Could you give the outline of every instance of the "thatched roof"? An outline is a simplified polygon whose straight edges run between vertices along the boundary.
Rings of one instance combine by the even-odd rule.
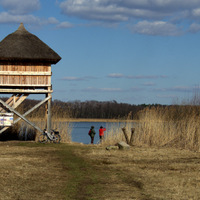
[[[36,36],[30,33],[25,29],[23,24],[21,23],[19,27],[14,33],[10,34],[6,37],[0,42],[0,62],[6,62],[4,61],[13,62],[36,62],[45,63],[56,64],[61,58],[60,56],[47,45],[43,42]]]

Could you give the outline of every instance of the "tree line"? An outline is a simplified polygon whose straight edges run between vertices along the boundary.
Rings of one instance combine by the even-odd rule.
[[[185,105],[172,105],[150,104],[141,104],[137,105],[125,103],[119,103],[114,100],[112,101],[83,101],[85,102],[79,101],[73,101],[65,102],[58,100],[53,100],[51,108],[52,118],[81,118],[112,119],[133,119],[137,120],[141,112],[147,109],[155,108],[161,112],[164,109],[165,114],[169,113],[170,118],[175,118],[179,119],[185,116],[186,114],[197,113],[200,115],[200,106],[191,104]],[[22,114],[32,108],[41,101],[38,100],[26,99],[16,110]],[[33,118],[41,118],[45,117],[45,106],[44,104],[38,108],[28,115],[28,117]],[[8,98],[0,98],[5,102]]]
[[[157,104],[155,105],[148,105],[144,104],[138,105],[134,105],[126,103],[119,103],[115,101],[83,101],[85,102],[77,101],[73,101],[65,102],[58,100],[53,100],[52,103],[51,109],[52,117],[55,118],[85,118],[108,119],[127,119],[127,117],[131,118],[132,119],[136,119],[137,117],[137,113],[146,107],[151,106],[158,106]],[[18,112],[23,113],[30,109],[35,105],[41,101],[38,100],[26,99],[17,109]],[[37,118],[44,117],[45,115],[45,106],[43,103],[43,105],[36,109],[36,110],[29,114],[29,117]]]

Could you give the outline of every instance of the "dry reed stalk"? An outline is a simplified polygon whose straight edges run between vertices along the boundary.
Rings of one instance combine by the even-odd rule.
[[[66,118],[66,120],[60,119],[52,119],[52,129],[56,130],[60,132],[61,140],[62,143],[71,142],[71,137],[72,127],[71,127],[69,122]],[[46,125],[45,120],[42,120],[38,119],[40,120],[35,119],[34,121],[32,120],[34,123],[42,129],[47,128],[45,127]]]
[[[36,130],[32,127],[24,122],[25,121],[21,121],[19,122],[10,128],[6,138],[9,140],[9,139],[13,140],[11,139],[20,140],[26,140],[24,141],[31,140],[35,140],[36,134]]]
[[[9,131],[7,135],[6,133],[1,135],[1,139],[4,140],[14,139],[17,140],[33,140],[38,141],[38,137],[41,133],[35,129],[31,126],[26,123],[22,120],[9,129]],[[52,123],[52,129],[57,130],[60,132],[61,138],[61,142],[65,143],[66,142],[71,142],[71,138],[72,126],[71,128],[70,123],[67,119],[65,120],[58,119],[54,120],[53,118]],[[41,118],[35,119],[31,118],[30,121],[43,130],[44,129],[46,128],[46,123],[44,119],[39,119]]]
[[[107,130],[105,134],[105,138],[101,144],[105,146],[110,145],[114,145],[121,141],[127,142],[126,141],[124,134],[122,130],[124,127],[127,131],[127,134],[129,141],[131,137],[131,130],[135,125],[136,121],[130,119],[131,113],[129,113],[127,120],[122,122],[119,120],[118,119],[118,123],[113,124],[109,125],[107,123],[106,128]]]
[[[52,122],[52,129],[60,130],[59,131],[62,139],[60,140],[64,143],[67,142],[71,142],[71,138],[72,126],[71,127],[69,121],[56,121],[58,120]]]
[[[187,149],[198,151],[200,150],[200,122],[199,118],[200,112],[199,108],[188,106],[186,107],[174,107],[170,108],[166,107],[165,108],[161,107],[154,107],[145,109],[139,113],[139,119],[135,126],[135,131],[133,141],[133,145],[140,146],[170,146]],[[122,140],[125,141],[122,130],[121,131],[122,126],[110,127],[107,133],[103,145],[112,145]],[[131,132],[132,124],[129,119],[129,123],[125,123],[125,127],[127,131],[129,139]]]
[[[184,110],[180,113],[181,117],[180,116],[181,120],[177,119],[176,120],[170,119],[170,114],[176,110],[171,110],[171,111],[167,108],[165,109],[153,108],[151,109],[147,109],[142,112],[140,116],[139,125],[136,129],[136,135],[134,139],[135,145],[142,145],[146,144],[150,146],[162,146],[166,145],[170,146],[175,146],[187,149],[195,150],[199,150],[200,146],[200,130],[199,132],[200,123],[197,117],[195,112],[190,112],[190,116],[187,112],[184,115]]]
[[[124,128],[125,127],[128,132],[128,137],[130,141],[131,133],[131,128],[133,128],[133,122],[132,124],[128,118],[128,121],[126,122],[121,123],[119,120],[117,124],[116,123],[107,125],[106,126],[107,131],[105,133],[105,138],[101,144],[105,146],[106,145],[113,145],[121,141],[125,141],[126,143],[126,140],[123,133],[122,128]]]

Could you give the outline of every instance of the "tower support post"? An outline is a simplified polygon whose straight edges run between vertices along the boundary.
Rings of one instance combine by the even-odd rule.
[[[50,97],[48,101],[47,100],[46,109],[47,109],[46,112],[47,116],[46,117],[47,122],[46,120],[47,126],[47,130],[50,134],[51,130],[51,106],[52,102],[50,101],[52,101],[52,97],[51,93],[49,93],[45,96],[48,97]]]

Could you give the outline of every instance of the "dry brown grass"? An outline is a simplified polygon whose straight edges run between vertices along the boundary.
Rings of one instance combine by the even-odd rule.
[[[72,127],[71,127],[68,119],[52,119],[52,129],[57,130],[60,132],[61,139],[62,143],[69,142],[71,142],[71,135]],[[37,132],[35,129],[24,122],[23,121],[19,121],[21,122],[16,126],[14,131],[17,133],[19,133],[19,139],[25,139],[26,135],[28,134],[29,139],[35,139],[37,142],[37,137],[40,133],[41,132]],[[31,123],[32,122],[36,125],[42,129],[46,128],[45,120],[43,119],[31,119]]]
[[[182,107],[180,112],[180,108],[175,109],[177,108],[164,108],[154,107],[145,109],[138,114],[139,118],[138,122],[134,125],[129,122],[124,125],[125,126],[130,138],[131,136],[131,128],[135,126],[135,132],[134,136],[133,145],[140,146],[168,146],[193,150],[198,151],[200,150],[200,122],[199,117],[200,111],[194,107]],[[104,143],[106,145],[115,144],[121,140],[125,140],[122,130],[122,126],[116,126],[108,133]]]
[[[108,125],[107,123],[106,127],[107,131],[105,133],[104,131],[105,137],[101,144],[104,145],[113,145],[120,141],[125,141],[125,140],[124,136],[122,132],[122,128],[125,127],[130,128],[130,123],[125,123],[127,122],[122,123],[118,122],[118,123]]]
[[[63,182],[66,182],[66,178],[62,171],[62,165],[57,159],[51,147],[51,152],[48,147],[44,149],[39,148],[35,147],[34,148],[30,147],[17,146],[15,142],[1,142],[0,147],[1,154],[0,163],[0,189],[1,187],[0,198],[2,200],[33,200],[40,199],[44,200],[57,199],[61,200],[65,198],[61,194]]]
[[[18,147],[17,142],[5,142],[0,145],[1,156],[0,161],[0,187],[1,185],[0,199],[10,200],[17,199],[23,200],[32,199],[38,199],[47,200],[55,199],[59,200],[64,199],[69,199],[62,192],[66,185],[71,185],[70,180],[76,183],[78,181],[72,178],[77,176],[69,173],[76,172],[86,172],[86,168],[81,168],[74,171],[73,164],[78,161],[73,159],[77,156],[84,159],[84,162],[90,164],[87,173],[83,173],[87,180],[81,180],[77,187],[72,189],[77,191],[75,199],[79,199],[126,200],[134,199],[141,200],[167,200],[169,199],[174,200],[187,199],[198,200],[200,195],[200,180],[199,176],[200,160],[200,154],[192,151],[164,147],[160,148],[152,147],[132,147],[127,151],[122,151],[118,150],[108,151],[100,145],[82,145],[78,144],[46,145],[40,145],[29,143]],[[85,184],[92,177],[94,177],[92,184],[96,184],[92,193],[88,196],[87,190],[84,194],[80,193],[80,188],[84,188]],[[71,168],[63,163],[57,152],[70,150],[73,156],[65,158],[71,164]],[[67,193],[70,193],[68,186],[66,189]],[[65,157],[65,153],[62,155]]]
[[[199,169],[200,165],[200,157],[199,153],[188,151],[190,150],[180,150],[173,148],[131,147],[131,149],[127,151],[123,151],[117,150],[107,151],[103,148],[97,146],[89,151],[84,156],[95,161],[98,161],[99,166],[110,173],[108,180],[108,187],[102,195],[102,199],[107,199],[111,200],[117,199],[121,200],[123,199],[154,200],[169,199],[173,200],[188,199],[198,200],[200,195],[199,187],[200,187]]]
[[[163,109],[157,108],[150,108],[152,109],[147,109],[142,112],[140,116],[140,121],[136,129],[136,133],[134,139],[134,145],[141,145],[146,144],[150,146],[170,146],[198,151],[200,147],[200,122],[196,113],[191,112],[191,113],[183,112],[182,115],[184,115],[176,119],[170,118],[170,114],[172,114],[173,110],[171,111],[167,108]]]

